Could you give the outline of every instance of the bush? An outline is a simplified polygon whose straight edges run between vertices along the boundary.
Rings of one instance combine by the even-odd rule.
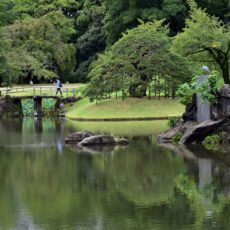
[[[168,120],[168,126],[171,128],[175,127],[176,124],[181,121],[181,118],[179,117],[170,117]]]
[[[55,104],[57,102],[53,99],[43,99],[42,104],[42,110],[45,116],[50,116],[55,114]],[[26,100],[22,100],[22,108],[24,116],[33,116],[34,112],[34,104],[33,100],[29,99],[24,99]]]
[[[226,141],[226,133],[224,132],[219,132],[221,133],[210,135],[208,136],[204,139],[203,144],[205,147],[206,148],[209,150],[222,152],[222,143],[223,145]]]
[[[208,81],[201,84],[197,84],[197,77],[193,78],[191,85],[187,83],[180,85],[176,93],[179,98],[180,103],[184,105],[191,103],[193,94],[195,93],[199,94],[204,101],[208,101],[212,104],[217,102],[218,97],[218,93],[220,89],[223,85],[223,82],[222,82],[218,72],[217,71],[213,71],[208,77]]]
[[[172,140],[174,144],[178,144],[180,141],[183,135],[183,134],[184,133],[181,132],[177,133],[177,134],[173,136]]]
[[[194,84],[190,84],[187,83],[180,85],[176,93],[176,94],[179,98],[180,103],[184,105],[186,105],[192,102],[192,97],[195,92],[195,86]]]

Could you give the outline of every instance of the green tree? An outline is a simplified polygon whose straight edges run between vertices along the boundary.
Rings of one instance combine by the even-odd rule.
[[[12,21],[13,17],[13,16],[10,11],[11,11],[12,5],[11,1],[9,0],[1,0],[0,3],[0,26],[2,26],[6,25]]]
[[[50,12],[57,11],[61,11],[66,15],[69,17],[75,16],[75,12],[77,12],[81,4],[81,1],[69,0],[54,0],[44,1],[24,0],[25,1],[17,0],[13,0],[12,3],[13,7],[12,8],[12,12],[16,17],[17,19],[24,18],[29,16],[36,17],[40,17]]]
[[[111,0],[104,0],[105,6],[106,7],[105,26],[104,27],[106,32],[107,38],[107,43],[110,45],[114,43],[121,37],[122,33],[128,28],[130,29],[136,27],[139,23],[137,19],[141,19],[145,21],[150,21],[163,19],[165,18],[171,22],[171,27],[175,30],[181,29],[183,24],[181,18],[183,14],[186,9],[184,2],[181,0],[156,0],[152,1],[144,0],[119,0],[115,1]],[[178,19],[174,20],[176,16]]]
[[[104,7],[101,1],[91,0],[85,0],[81,11],[76,19],[76,23],[77,33],[76,38],[77,56],[78,64],[77,62],[76,72],[73,77],[79,81],[84,82],[86,81],[86,76],[87,76],[90,64],[95,60],[98,52],[104,51],[105,47],[105,34],[103,28],[103,22],[105,11]]]
[[[217,64],[221,71],[224,79],[225,83],[230,83],[229,65],[230,51],[230,33],[229,29],[225,26],[221,20],[214,16],[209,15],[205,10],[198,8],[196,3],[192,0],[188,0],[190,8],[190,13],[189,17],[186,21],[186,26],[183,32],[178,34],[174,40],[173,45],[175,51],[180,53],[188,57],[192,60],[196,60],[198,55],[199,56],[204,54],[207,55],[206,59],[211,58],[212,61]]]
[[[111,47],[110,51],[106,52],[105,55],[99,56],[99,60],[95,62],[89,75],[91,79],[89,86],[90,92],[97,91],[96,95],[103,95],[120,90],[124,93],[128,91],[131,96],[145,96],[148,84],[152,81],[152,78],[158,76],[170,78],[172,81],[176,80],[183,81],[189,74],[188,66],[186,61],[178,55],[174,53],[170,50],[171,44],[171,40],[168,35],[169,32],[167,27],[162,26],[163,21],[155,21],[157,22],[142,23],[137,27],[129,31],[117,42]],[[93,96],[92,92],[89,96]]]
[[[43,78],[51,78],[59,75],[63,77],[67,75],[68,76],[75,66],[75,48],[72,44],[68,42],[70,35],[74,32],[71,20],[67,18],[60,12],[52,12],[40,18],[29,18],[19,21],[15,21],[15,23],[6,27],[3,27],[1,32],[8,44],[9,48],[4,53],[5,60],[7,61],[8,66],[13,66],[19,71],[21,80],[35,77],[39,79]]]

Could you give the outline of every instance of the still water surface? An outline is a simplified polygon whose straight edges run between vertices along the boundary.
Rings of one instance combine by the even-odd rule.
[[[184,149],[173,146],[157,146],[156,141],[156,135],[166,127],[164,122],[151,122],[101,123],[100,125],[84,123],[76,123],[65,121],[26,119],[22,121],[16,120],[0,121],[0,230],[16,229],[23,230],[60,230],[64,229],[95,230],[159,230],[216,229],[224,230],[230,229],[230,165],[228,157],[219,155],[211,157],[209,153],[200,147],[192,150]],[[124,148],[106,149],[101,151],[93,149],[80,150],[75,148],[69,148],[64,145],[64,137],[70,132],[87,129],[97,132],[107,132],[126,137],[130,139],[130,145]]]

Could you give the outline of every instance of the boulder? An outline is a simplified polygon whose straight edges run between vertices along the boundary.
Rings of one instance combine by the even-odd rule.
[[[115,141],[117,145],[121,146],[125,146],[129,144],[129,140],[124,138],[118,139],[120,138],[116,138]]]
[[[76,132],[68,135],[65,139],[65,143],[68,144],[76,144],[80,142],[86,138],[93,136],[93,135],[95,135],[90,132],[86,131],[84,132]]]
[[[86,146],[103,145],[116,145],[116,141],[115,141],[114,137],[107,135],[94,135],[96,136],[91,136],[86,138],[79,143],[78,146]]]
[[[220,97],[225,97],[230,98],[230,85],[229,84],[225,84],[220,91]]]
[[[218,130],[226,121],[227,118],[223,118],[225,119],[217,120],[219,121],[208,120],[198,125],[191,127],[187,128],[185,133],[181,139],[180,142],[180,144],[187,144],[195,142],[202,142],[208,135],[212,134]]]
[[[211,118],[215,120],[218,120],[230,115],[230,85],[225,84],[222,89],[221,89],[219,94],[218,103],[214,104],[211,109],[211,113],[212,117]]]
[[[21,117],[23,116],[21,100],[20,100],[17,98],[13,98],[9,96],[7,96],[3,98],[0,98],[0,118],[1,116],[16,117]]]
[[[185,132],[187,128],[191,127],[195,124],[193,122],[189,121],[187,122],[181,122],[177,123],[177,125],[171,129],[170,129],[163,133],[159,135],[158,134],[157,141],[159,144],[166,143],[171,143],[173,141],[173,137],[179,133],[182,132],[184,133]]]
[[[182,118],[184,122],[191,121],[196,121],[197,119],[197,98],[196,94],[194,94],[192,100],[192,102],[187,105],[186,105],[185,109],[185,113],[182,116]]]

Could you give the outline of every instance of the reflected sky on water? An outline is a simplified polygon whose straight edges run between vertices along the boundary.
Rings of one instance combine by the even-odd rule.
[[[130,139],[130,145],[126,147],[88,149],[79,149],[73,146],[69,147],[64,145],[64,138],[68,133],[79,130],[86,130],[100,132],[100,128],[84,123],[80,124],[62,120],[42,119],[44,120],[28,118],[23,120],[5,120],[0,122],[0,229],[48,229],[79,229],[114,230],[152,229],[160,230],[213,229],[228,230],[230,223],[230,164],[229,157],[208,152],[200,146],[192,146],[188,149],[172,145],[158,146],[155,141],[157,133],[167,127],[161,122],[138,122],[117,124],[116,129],[114,124],[102,124],[98,125],[109,128],[101,130],[103,133],[112,132]]]

